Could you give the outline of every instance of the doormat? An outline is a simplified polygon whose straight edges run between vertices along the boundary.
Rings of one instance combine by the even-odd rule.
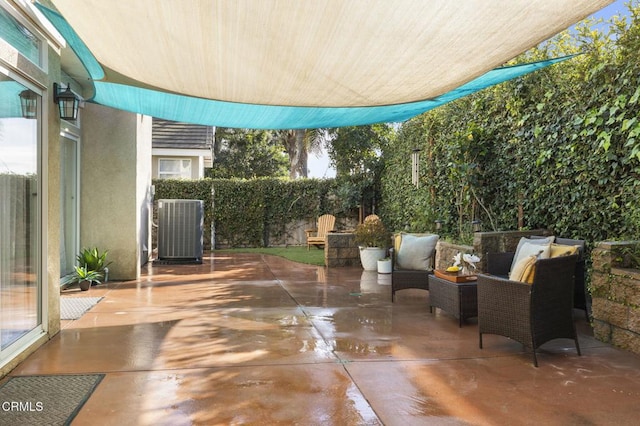
[[[79,319],[86,311],[90,309],[104,297],[60,297],[60,310],[61,320],[68,320]]]
[[[27,426],[52,426],[69,425],[104,377],[104,374],[93,374],[89,375],[62,375],[40,376],[18,376],[9,378],[0,388],[0,424]]]
[[[178,258],[174,259],[157,259],[153,260],[153,265],[199,265],[203,263],[202,259],[191,259]]]

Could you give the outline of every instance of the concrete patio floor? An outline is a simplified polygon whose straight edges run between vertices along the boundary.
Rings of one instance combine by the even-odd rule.
[[[574,313],[583,355],[578,357],[572,340],[558,339],[539,349],[539,368],[535,368],[520,344],[500,336],[485,335],[484,348],[479,350],[477,326],[473,319],[460,328],[456,319],[440,310],[429,314],[427,291],[411,290],[399,291],[396,303],[390,303],[390,277],[351,268],[325,268],[298,264],[274,256],[214,253],[200,265],[151,265],[140,281],[102,284],[86,292],[67,290],[62,297],[105,296],[102,301],[76,321],[63,321],[63,330],[11,372],[9,376],[39,374],[107,373],[72,425],[183,425],[262,424],[339,425],[381,424],[388,425],[625,425],[637,424],[640,407],[640,357],[595,340],[581,310]]]

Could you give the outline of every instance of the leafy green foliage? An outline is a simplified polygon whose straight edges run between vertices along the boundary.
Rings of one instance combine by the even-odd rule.
[[[621,267],[625,268],[629,268],[636,269],[640,268],[640,245],[630,245],[621,247],[617,251],[617,255],[615,260]]]
[[[346,217],[354,215],[350,208],[344,208],[338,193],[339,188],[335,180],[304,179],[290,180],[271,178],[260,178],[251,180],[231,179],[205,179],[197,181],[173,180],[154,180],[155,189],[155,199],[194,199],[203,200],[205,213],[204,224],[204,242],[206,247],[211,247],[210,229],[214,226],[217,246],[244,247],[268,247],[273,239],[284,235],[288,232],[287,225],[297,220],[307,220],[312,222],[321,214],[330,213],[338,217]],[[371,191],[365,185],[362,191]],[[362,194],[355,197],[362,198]]]
[[[332,129],[328,131],[330,141],[327,145],[328,154],[332,164],[336,170],[339,199],[344,210],[353,209],[361,205],[363,212],[374,212],[380,201],[380,178],[385,165],[383,152],[392,142],[395,137],[395,130],[389,124],[375,124],[366,126],[355,126]]]
[[[366,126],[355,126],[338,128],[330,130],[331,142],[328,146],[328,155],[336,170],[337,176],[375,174],[380,171],[383,159],[381,155],[382,149],[389,144],[393,136],[393,130],[388,124],[377,124]]]
[[[273,138],[270,132],[262,130],[258,130],[223,128],[216,128],[216,134],[214,164],[213,168],[207,170],[207,177],[220,178],[242,178],[247,179],[259,177],[282,177],[287,176],[288,163],[287,156],[283,153],[284,148],[281,142]]]
[[[388,248],[391,234],[387,230],[382,221],[377,217],[364,219],[364,222],[358,225],[355,230],[355,241],[360,246],[369,247]]]
[[[96,271],[100,273],[104,273],[105,268],[109,266],[113,262],[107,262],[106,259],[108,251],[100,252],[97,247],[95,248],[84,248],[76,257],[77,262],[80,266],[92,271]]]
[[[75,266],[73,273],[65,277],[61,281],[61,285],[67,285],[83,281],[87,281],[99,284],[104,275],[100,272],[95,270],[92,270],[85,266]]]

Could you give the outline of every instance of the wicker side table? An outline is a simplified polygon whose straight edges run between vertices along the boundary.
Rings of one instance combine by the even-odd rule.
[[[429,275],[429,282],[430,313],[434,307],[439,308],[459,319],[459,326],[461,327],[464,320],[468,318],[477,317],[478,313],[477,296],[477,281],[463,282],[458,283],[439,278],[434,275]]]

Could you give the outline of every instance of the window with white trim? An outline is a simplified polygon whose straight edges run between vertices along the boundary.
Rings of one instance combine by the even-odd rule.
[[[192,176],[191,171],[191,159],[182,159],[160,158],[158,165],[158,177],[161,179],[191,179]]]
[[[42,54],[43,56],[43,49],[42,47],[44,43],[40,36],[32,31],[22,22],[24,18],[12,14],[7,10],[0,7],[0,37],[16,49],[30,61],[39,66],[43,66]]]

